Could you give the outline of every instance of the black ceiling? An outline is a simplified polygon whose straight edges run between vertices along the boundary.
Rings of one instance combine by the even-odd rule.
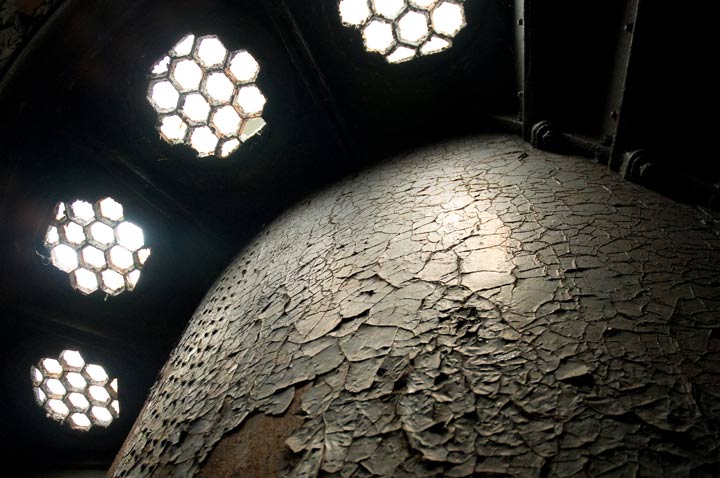
[[[409,148],[446,138],[502,127],[527,130],[537,120],[551,120],[569,140],[575,135],[596,146],[612,147],[612,137],[624,138],[623,149],[662,149],[653,129],[665,124],[655,115],[656,70],[664,64],[637,40],[631,65],[639,72],[620,81],[630,69],[617,61],[627,52],[625,15],[638,13],[638,0],[533,3],[509,0],[466,0],[467,25],[447,52],[389,66],[381,56],[364,52],[360,32],[340,26],[336,1],[142,0],[85,2],[65,0],[16,59],[0,85],[0,105],[3,116],[0,188],[2,229],[0,237],[0,311],[4,325],[1,395],[3,440],[14,460],[30,459],[29,467],[107,466],[129,430],[162,363],[212,281],[237,251],[280,211],[328,182]],[[156,115],[146,99],[149,68],[186,33],[217,34],[229,49],[247,48],[262,64],[258,84],[268,100],[264,115],[269,127],[226,160],[196,159],[190,149],[164,144],[155,130]],[[53,206],[59,201],[81,198],[92,202],[108,195],[124,204],[127,218],[142,226],[153,251],[136,291],[107,299],[99,292],[85,297],[71,289],[67,275],[48,264],[43,238]],[[89,361],[105,365],[121,384],[121,418],[108,428],[79,433],[46,418],[32,400],[28,368],[42,356],[54,356],[66,348],[79,348]],[[695,160],[686,181],[710,192],[720,179],[717,163]],[[626,106],[625,131],[606,120],[615,100]],[[646,43],[662,34],[652,13],[645,13]],[[619,84],[630,85],[639,85],[617,100]],[[527,38],[516,42],[516,33],[524,27]]]

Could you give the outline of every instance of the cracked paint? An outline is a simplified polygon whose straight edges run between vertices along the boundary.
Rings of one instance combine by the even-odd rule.
[[[243,430],[248,417],[293,415],[300,423],[277,454],[285,459],[281,477],[636,476],[714,476],[720,465],[720,232],[704,211],[679,204],[621,179],[586,160],[537,151],[514,137],[485,136],[448,143],[414,152],[332,187],[286,213],[240,253],[209,292],[168,361],[111,473],[117,477],[192,476],[200,471],[223,438]],[[295,396],[300,398],[299,410],[287,409]]]

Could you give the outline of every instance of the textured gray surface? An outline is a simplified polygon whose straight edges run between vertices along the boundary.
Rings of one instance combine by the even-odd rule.
[[[251,413],[283,414],[298,387],[310,384],[301,397],[304,423],[286,443],[294,451],[292,469],[282,476],[667,476],[715,476],[720,460],[718,449],[720,412],[720,239],[716,220],[701,210],[680,205],[622,180],[586,160],[543,153],[512,137],[486,136],[458,141],[415,152],[338,185],[287,212],[238,256],[208,293],[167,364],[117,462],[114,476],[191,476],[226,432],[237,430]]]

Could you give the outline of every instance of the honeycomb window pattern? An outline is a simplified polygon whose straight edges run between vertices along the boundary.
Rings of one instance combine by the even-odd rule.
[[[153,66],[147,99],[158,114],[158,126],[161,138],[172,145],[183,144],[190,146],[201,157],[213,156],[226,158],[252,137],[261,132],[267,123],[261,116],[266,102],[265,97],[255,83],[260,70],[259,64],[251,54],[244,50],[229,52],[218,38],[212,35],[200,37],[191,34],[185,36],[159,61]]]
[[[341,20],[343,25],[360,29],[366,50],[382,54],[389,63],[399,63],[409,61],[416,57],[438,53],[451,47],[453,38],[466,25],[463,4],[463,0],[340,0],[338,6]]]
[[[94,426],[106,427],[119,417],[118,382],[116,378],[111,380],[104,368],[99,365],[86,363],[79,351],[65,350],[56,358],[44,358],[30,368],[33,394],[38,405],[42,407],[48,417],[62,423],[68,423],[71,428],[87,432]]]
[[[145,247],[143,231],[139,226],[125,220],[122,205],[109,197],[98,201],[94,204],[80,200],[69,203],[61,202],[56,205],[52,219],[46,233],[44,243],[50,254],[50,261],[57,268],[69,274],[72,287],[82,293],[87,295],[99,290],[110,295],[117,295],[125,291],[132,291],[138,283],[142,269],[150,255],[150,249]]]

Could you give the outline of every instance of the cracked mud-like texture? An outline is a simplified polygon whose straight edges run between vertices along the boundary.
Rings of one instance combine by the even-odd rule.
[[[674,202],[622,180],[590,161],[538,151],[514,137],[487,136],[458,141],[415,152],[333,187],[285,214],[239,255],[206,296],[168,362],[116,464],[114,476],[191,476],[201,469],[214,447],[227,435],[238,433],[249,416],[284,414],[301,386],[300,425],[277,453],[290,457],[284,477],[636,476],[716,476],[719,464],[720,386],[720,243],[718,220],[702,210]]]

